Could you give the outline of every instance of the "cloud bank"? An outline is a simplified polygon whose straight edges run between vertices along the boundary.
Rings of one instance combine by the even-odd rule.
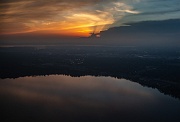
[[[88,36],[90,32],[95,31],[95,33],[99,33],[101,31],[109,28],[115,26],[120,26],[126,23],[134,21],[144,21],[153,19],[157,20],[161,19],[165,19],[178,18],[180,14],[179,13],[178,3],[180,3],[179,0],[163,1],[165,0],[113,0],[109,1],[99,0],[75,0],[77,1],[69,0],[31,0],[27,1],[23,0],[2,0],[0,3],[0,23],[1,27],[0,34],[23,33],[31,32],[42,33],[52,33],[65,35]],[[159,18],[156,14],[162,14],[164,11],[164,15]]]

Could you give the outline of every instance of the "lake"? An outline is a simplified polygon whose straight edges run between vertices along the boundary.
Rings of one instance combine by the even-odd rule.
[[[162,93],[155,89],[144,87],[138,83],[129,80],[110,77],[106,77],[102,76],[97,77],[88,75],[89,76],[74,77],[66,75],[48,75],[44,76],[35,76],[23,77],[12,79],[7,78],[5,79],[0,79],[0,101],[1,115],[1,120],[6,121],[48,121],[77,122],[102,122],[106,121],[109,122],[116,122],[118,121],[129,122],[180,122],[180,115],[179,117],[180,110],[180,100],[170,96]]]

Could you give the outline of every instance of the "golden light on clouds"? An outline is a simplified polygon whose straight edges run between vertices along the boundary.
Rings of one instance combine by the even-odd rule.
[[[104,29],[108,29],[109,25],[110,25],[124,17],[127,14],[137,14],[140,12],[133,10],[132,6],[128,5],[122,0],[117,1],[113,3],[114,0],[110,2],[104,2],[100,0],[86,0],[88,1],[78,0],[74,2],[67,0],[51,0],[47,1],[47,0],[42,1],[38,0],[32,0],[28,1],[20,0],[15,1],[9,0],[9,1],[0,3],[0,11],[1,17],[0,21],[1,27],[0,34],[24,33],[31,32],[48,33],[52,33],[64,35],[83,36],[89,36],[89,33],[93,32],[98,33]]]

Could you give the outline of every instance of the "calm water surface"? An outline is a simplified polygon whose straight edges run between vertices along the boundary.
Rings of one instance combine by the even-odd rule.
[[[180,122],[180,115],[179,117],[180,110],[180,100],[171,97],[167,95],[161,94],[158,90],[145,87],[142,86],[137,83],[133,82],[123,79],[118,79],[110,77],[97,77],[91,76],[75,77],[60,75],[52,75],[48,76],[25,77],[14,79],[0,79],[0,100],[1,116],[1,120],[6,121],[56,121],[67,122],[71,121],[76,122],[82,121],[83,122],[96,122],[105,121],[109,122],[116,121],[134,122],[138,121],[147,122]]]

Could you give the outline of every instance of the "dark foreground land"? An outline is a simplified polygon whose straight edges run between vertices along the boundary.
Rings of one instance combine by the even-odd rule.
[[[88,75],[97,76],[108,76],[120,78],[124,78],[132,81],[140,83],[141,85],[156,88],[163,93],[170,95],[177,98],[180,98],[180,48],[149,48],[127,47],[87,46],[44,46],[26,47],[20,46],[22,47],[0,47],[0,54],[1,58],[0,63],[0,79],[11,78],[15,78],[27,76],[52,75],[50,74],[61,74],[70,75],[76,77]]]

